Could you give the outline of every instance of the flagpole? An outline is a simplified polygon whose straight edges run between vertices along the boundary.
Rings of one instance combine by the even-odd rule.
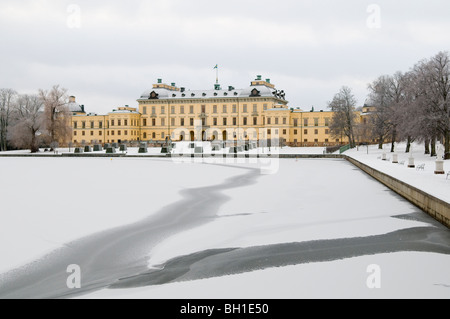
[[[218,66],[216,66],[216,84],[219,84],[219,78],[218,80],[219,77]]]

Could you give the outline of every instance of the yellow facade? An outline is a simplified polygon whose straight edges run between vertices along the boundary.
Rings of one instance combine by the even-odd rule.
[[[73,113],[72,124],[74,130],[73,143],[77,145],[100,143],[119,143],[133,141],[144,141],[163,143],[169,138],[173,141],[190,140],[221,140],[225,141],[246,140],[266,140],[277,137],[290,146],[332,146],[346,143],[347,137],[331,138],[329,130],[333,112],[308,112],[297,109],[290,109],[283,91],[276,90],[270,79],[263,80],[259,75],[249,88],[237,90],[233,87],[222,89],[218,83],[213,90],[200,90],[192,91],[176,87],[175,83],[165,84],[160,80],[148,91],[144,92],[138,100],[139,110],[126,106],[113,111],[107,115],[101,116],[95,114]]]

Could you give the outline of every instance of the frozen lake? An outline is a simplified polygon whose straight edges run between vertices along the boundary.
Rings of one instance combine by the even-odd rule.
[[[0,158],[1,185],[0,244],[0,297],[38,298],[79,296],[117,298],[212,298],[399,297],[450,298],[450,235],[448,229],[435,222],[424,213],[344,160],[275,160],[271,163],[254,163],[174,163],[170,159]],[[82,288],[74,291],[67,288],[67,265],[80,265],[82,277]],[[371,264],[381,268],[381,289],[369,289],[366,283],[370,274],[366,271]]]

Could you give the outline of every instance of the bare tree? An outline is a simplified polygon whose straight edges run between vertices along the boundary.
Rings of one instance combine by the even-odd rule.
[[[376,110],[370,118],[372,123],[373,131],[372,130],[373,138],[378,139],[379,145],[379,149],[382,149],[386,138],[391,134],[392,130],[392,100],[390,92],[389,93],[390,88],[391,78],[388,76],[381,76],[370,85],[369,86],[369,90],[370,92],[369,97],[371,105],[376,106]]]
[[[51,143],[55,142],[61,145],[65,145],[70,141],[72,132],[70,125],[70,113],[67,104],[68,104],[67,95],[67,90],[62,88],[58,85],[56,85],[49,91],[40,90],[39,95],[44,106],[44,116],[46,128]]]
[[[15,109],[15,124],[12,128],[12,141],[15,146],[21,148],[30,149],[33,154],[39,151],[40,130],[43,124],[42,101],[38,95],[20,95],[17,101]]]
[[[7,151],[7,143],[8,129],[10,122],[11,115],[13,111],[13,105],[17,96],[17,92],[12,89],[0,89],[0,151]]]
[[[330,132],[333,136],[337,138],[343,135],[347,137],[352,148],[356,147],[354,130],[355,126],[356,118],[355,108],[357,102],[349,87],[345,86],[341,88],[340,92],[335,95],[332,101],[328,105],[334,113],[330,125]]]

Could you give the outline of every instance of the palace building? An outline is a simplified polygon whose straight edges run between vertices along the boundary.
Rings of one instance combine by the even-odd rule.
[[[244,140],[267,140],[275,136],[289,146],[329,146],[347,143],[346,137],[332,138],[329,131],[329,126],[333,113],[328,111],[306,111],[290,108],[284,91],[276,89],[270,80],[258,76],[247,88],[237,89],[231,86],[224,89],[217,83],[211,90],[188,90],[182,87],[177,87],[175,83],[166,84],[160,79],[148,90],[143,93],[138,100],[139,109],[127,106],[117,108],[107,115],[87,114],[82,106],[77,105],[75,98],[71,96],[69,107],[72,113],[73,144],[116,143],[135,141],[149,141],[161,144],[169,138],[173,141],[190,140],[221,140],[225,141]]]

